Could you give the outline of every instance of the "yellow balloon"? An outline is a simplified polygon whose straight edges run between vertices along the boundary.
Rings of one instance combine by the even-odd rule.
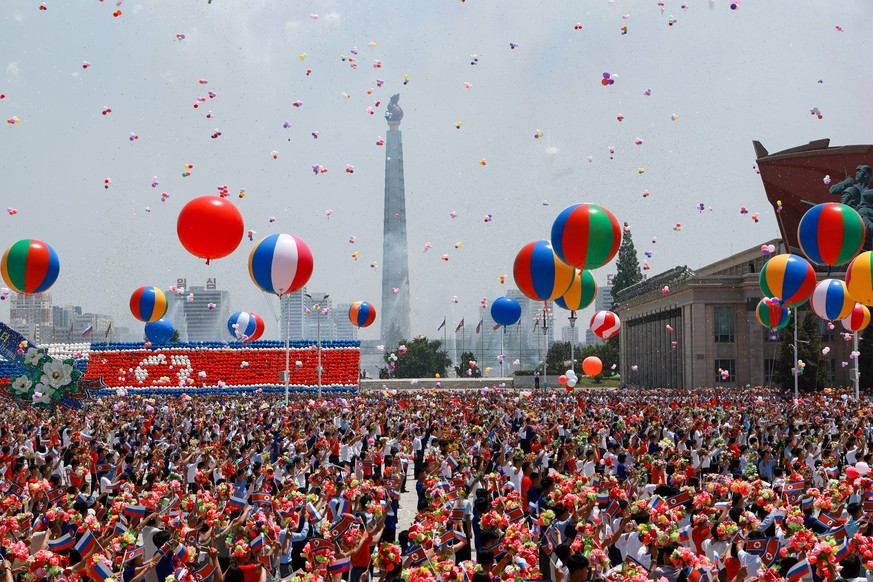
[[[437,378],[441,378],[440,374],[438,373],[434,376]]]

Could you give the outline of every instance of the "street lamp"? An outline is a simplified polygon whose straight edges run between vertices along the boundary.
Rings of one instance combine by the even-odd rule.
[[[322,396],[322,373],[321,352],[320,323],[321,307],[319,303],[326,301],[329,297],[329,294],[324,294],[322,300],[318,303],[314,303],[313,308],[317,310],[317,351],[318,365],[317,369],[318,385],[318,394],[319,400]],[[309,294],[305,292],[304,296],[307,297],[310,301],[314,301],[313,297]]]

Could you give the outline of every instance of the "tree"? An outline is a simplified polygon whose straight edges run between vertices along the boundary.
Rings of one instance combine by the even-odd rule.
[[[475,355],[471,352],[464,352],[461,356],[459,364],[454,367],[456,373],[459,378],[469,378],[467,377],[477,378],[481,377],[481,371],[476,360]],[[469,365],[474,362],[473,366]]]
[[[181,339],[180,333],[178,329],[174,329],[173,333],[170,338],[169,337],[168,343],[178,343],[182,340]]]
[[[593,344],[585,346],[581,351],[579,358],[581,367],[581,361],[590,356],[598,357],[601,361],[603,366],[603,372],[593,378],[594,383],[599,383],[603,377],[610,377],[615,375],[614,366],[618,369],[619,355],[619,341],[618,336],[606,340],[601,344]]]
[[[409,342],[401,340],[398,345],[405,345],[407,351],[403,355],[396,351],[397,361],[391,362],[391,354],[386,354],[385,358],[390,367],[393,362],[394,368],[392,375],[397,378],[422,378],[435,377],[437,373],[444,377],[447,368],[451,365],[451,360],[447,354],[442,348],[442,342],[438,340],[429,340],[423,335]]]
[[[570,342],[556,341],[549,347],[546,358],[547,373],[560,375],[565,373],[571,367],[570,354]],[[580,349],[576,347],[573,354],[575,362],[574,369],[578,370],[578,366],[580,361]]]
[[[802,373],[798,377],[798,385],[800,390],[809,391],[822,388],[828,385],[830,378],[830,372],[827,361],[821,353],[822,343],[821,320],[814,313],[807,311],[798,326],[798,359],[803,361],[805,365]],[[774,371],[774,378],[782,386],[783,390],[793,390],[794,382],[792,370],[796,364],[794,357],[794,326],[791,322],[784,330],[784,336]],[[793,315],[798,316],[796,308]]]
[[[635,247],[632,238],[630,230],[625,230],[618,253],[618,258],[616,264],[617,271],[612,284],[612,293],[613,297],[620,291],[643,280],[643,276]],[[627,222],[623,226],[628,227]]]

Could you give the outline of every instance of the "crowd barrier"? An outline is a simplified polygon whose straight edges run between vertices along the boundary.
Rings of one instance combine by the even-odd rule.
[[[284,392],[285,386],[281,373],[285,370],[286,354],[283,342],[267,340],[247,343],[178,343],[147,347],[142,343],[51,344],[46,346],[53,357],[65,359],[74,358],[76,367],[83,372],[83,381],[102,379],[107,388],[101,394],[131,393],[158,394],[204,394],[263,391],[269,393]],[[360,358],[360,342],[351,340],[322,341],[322,390],[329,392],[357,390]],[[318,349],[314,342],[294,341],[289,343],[289,385],[293,391],[314,392],[318,389]],[[21,364],[0,360],[0,388],[4,388],[22,372]]]

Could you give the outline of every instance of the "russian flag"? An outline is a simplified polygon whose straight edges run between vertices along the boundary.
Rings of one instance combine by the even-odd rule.
[[[801,500],[801,510],[805,511],[812,508],[814,503],[814,498],[810,497],[806,497],[802,499]]]
[[[79,538],[75,545],[75,549],[80,555],[84,555],[96,545],[97,541],[94,535],[87,529]]]
[[[806,559],[803,559],[789,569],[786,576],[787,582],[795,582],[806,576],[808,576],[811,572],[809,565]]]
[[[452,456],[448,456],[446,460],[447,464],[451,467],[453,471],[457,470],[459,466],[459,464]]]
[[[56,539],[48,541],[48,545],[50,550],[54,552],[58,552],[70,549],[74,547],[77,541],[68,533]]]
[[[691,538],[690,535],[690,526],[687,526],[680,529],[678,533],[680,542],[689,542]]]
[[[652,497],[649,505],[650,509],[657,511],[660,508],[665,505],[664,499],[657,495]]]
[[[322,517],[315,506],[312,502],[307,502],[306,509],[311,519],[315,523],[321,521]]]
[[[826,475],[830,478],[838,478],[840,474],[840,471],[838,467],[834,466],[835,467],[826,467],[824,468]]]
[[[341,558],[342,559],[334,560],[328,567],[328,571],[332,574],[343,573],[349,571],[351,568],[351,557]]]
[[[231,496],[228,500],[226,504],[226,508],[232,511],[239,510],[243,510],[246,506],[246,500],[242,498]]]
[[[608,491],[599,491],[596,496],[596,500],[598,504],[602,505],[606,505],[609,501],[610,497]]]
[[[465,542],[469,541],[467,536],[464,532],[456,530],[453,530],[454,536],[457,541],[461,542]]]
[[[146,513],[146,508],[141,505],[134,505],[126,504],[123,510],[123,515],[130,517],[145,517]]]
[[[256,552],[260,551],[264,544],[264,539],[262,533],[250,541],[250,548],[252,552]]]
[[[105,581],[109,579],[114,577],[114,573],[111,568],[111,567],[102,560],[93,565],[93,569],[94,573],[102,580]]]
[[[82,333],[82,337],[88,337],[93,331],[93,325],[89,325]]]
[[[176,559],[180,560],[184,557],[186,550],[186,546],[183,544],[178,544],[173,552]]]
[[[111,483],[105,486],[106,491],[114,491],[118,490],[121,486],[121,481],[116,481],[118,482]]]
[[[843,538],[838,546],[834,556],[835,561],[839,562],[846,558],[848,554],[848,546],[847,539]]]

